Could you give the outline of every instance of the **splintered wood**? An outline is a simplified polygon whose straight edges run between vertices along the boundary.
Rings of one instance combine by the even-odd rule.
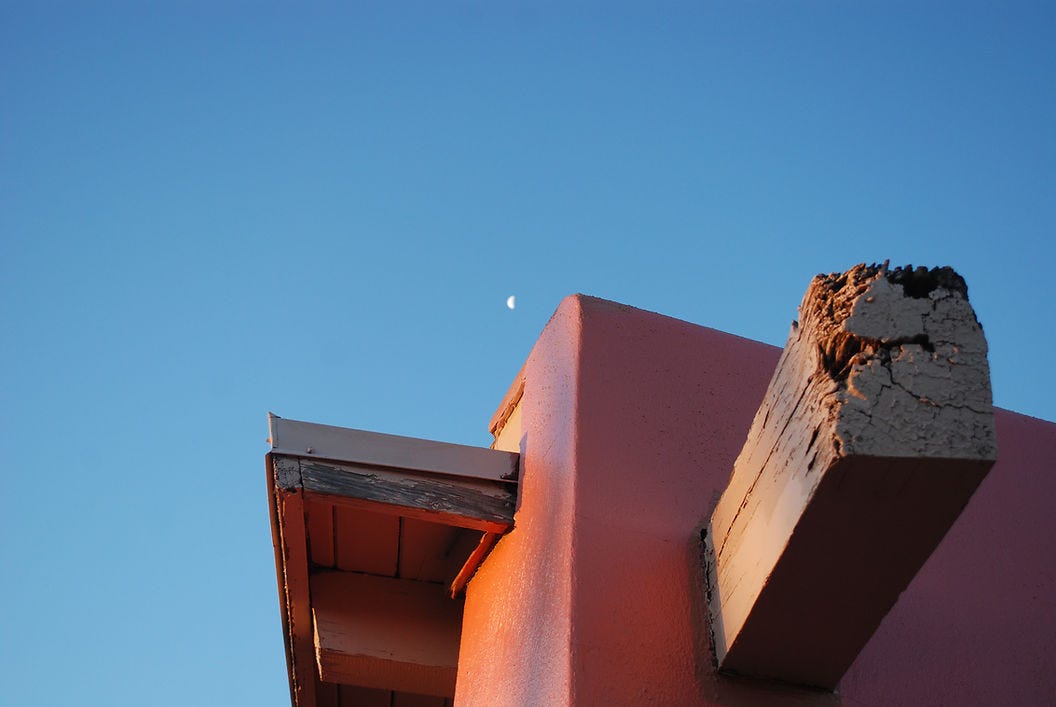
[[[859,265],[842,274],[818,275],[808,289],[774,375],[705,535],[710,615],[718,668],[728,672],[832,689],[956,518],[997,457],[986,342],[968,298],[964,280],[952,270]]]

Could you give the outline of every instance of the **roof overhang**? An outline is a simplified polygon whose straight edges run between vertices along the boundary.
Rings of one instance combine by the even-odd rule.
[[[461,625],[461,591],[499,536],[513,526],[519,458],[518,453],[293,421],[269,414],[271,451],[265,456],[278,584],[292,700],[295,705],[337,704],[339,691],[348,686],[450,697],[453,693]]]

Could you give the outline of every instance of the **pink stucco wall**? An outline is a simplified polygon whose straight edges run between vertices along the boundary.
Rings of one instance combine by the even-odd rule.
[[[699,534],[725,484],[780,352],[774,347],[595,298],[573,296],[564,300],[531,353],[525,369],[521,493],[515,529],[501,540],[468,587],[455,702],[466,705],[653,704],[1046,704],[1056,698],[1056,679],[1051,668],[1056,650],[1056,535],[1048,506],[1056,495],[1056,425],[1002,411],[998,415],[1000,459],[964,514],[879,629],[833,695],[736,681],[716,674],[707,638]]]

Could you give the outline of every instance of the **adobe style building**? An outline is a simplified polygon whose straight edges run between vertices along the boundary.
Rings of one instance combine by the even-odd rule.
[[[924,367],[917,384],[940,392],[917,395],[912,411],[899,409],[897,364],[906,350],[970,365],[971,340],[948,350],[933,328],[930,340],[908,336],[885,349],[866,335],[827,349],[810,342],[800,359],[775,347],[607,301],[574,294],[559,305],[491,421],[492,450],[430,442],[271,418],[268,483],[292,700],[295,705],[887,705],[1039,705],[1056,703],[1056,424],[989,407],[988,378],[981,402],[961,397],[938,400],[946,389],[976,390],[978,381],[936,380]],[[836,404],[826,391],[797,390],[791,405],[777,385],[815,355],[851,393]],[[901,413],[921,434],[885,429],[878,443],[850,406],[880,399],[871,413],[888,426]],[[880,360],[894,384],[870,391],[867,373]],[[816,325],[801,309],[800,329]]]

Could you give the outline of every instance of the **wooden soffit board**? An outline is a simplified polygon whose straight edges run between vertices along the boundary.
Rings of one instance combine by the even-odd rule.
[[[354,685],[445,697],[453,696],[457,670],[462,614],[462,600],[453,601],[438,584],[346,572],[329,572],[314,575],[311,580],[315,634],[315,651],[320,677],[327,682]]]

